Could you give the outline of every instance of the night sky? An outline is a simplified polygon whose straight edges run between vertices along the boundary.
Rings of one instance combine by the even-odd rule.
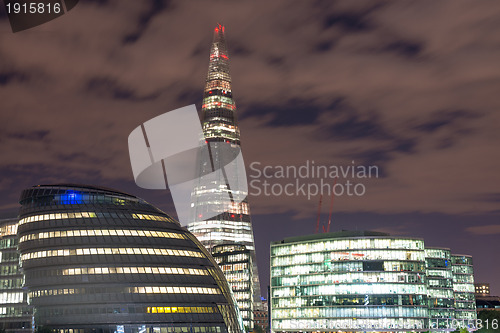
[[[175,216],[169,191],[141,190],[134,184],[126,143],[129,133],[141,123],[165,112],[191,104],[200,105],[207,71],[213,27],[219,22],[225,25],[231,64],[234,97],[237,104],[247,175],[256,175],[248,166],[255,161],[264,166],[300,166],[309,161],[328,166],[373,165],[379,167],[379,178],[357,179],[366,187],[365,195],[335,197],[331,230],[373,230],[424,238],[427,246],[451,247],[453,253],[473,255],[476,282],[490,282],[493,294],[499,295],[500,187],[500,1],[297,1],[201,2],[179,1],[83,0],[71,12],[44,25],[13,35],[4,12],[0,18],[0,218],[16,215],[20,190],[35,184],[82,183],[111,187],[139,196]],[[262,288],[267,288],[269,276],[269,242],[315,232],[319,196],[250,196],[250,201]],[[330,198],[323,197],[322,224],[327,222]],[[319,180],[305,179],[308,184]]]

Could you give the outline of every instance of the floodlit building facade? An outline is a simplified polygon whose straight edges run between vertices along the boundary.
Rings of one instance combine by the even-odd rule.
[[[478,296],[486,296],[490,295],[490,287],[489,283],[476,283],[474,284],[475,290],[475,295]]]
[[[240,132],[237,119],[237,110],[232,91],[228,52],[226,44],[224,26],[219,24],[214,28],[213,42],[211,48],[209,66],[204,92],[202,106],[202,127],[206,145],[199,151],[199,180],[204,175],[214,172],[216,179],[209,183],[201,183],[193,189],[191,200],[191,221],[187,227],[210,252],[215,246],[225,244],[237,244],[244,245],[249,252],[252,259],[252,281],[250,310],[247,307],[248,299],[237,299],[238,305],[242,311],[252,314],[254,309],[260,307],[260,289],[256,259],[252,224],[246,190],[231,188],[230,184],[242,182],[237,170],[231,170],[231,174],[224,171],[225,164],[240,153]],[[236,198],[245,198],[241,201],[232,200]],[[227,270],[224,274],[233,274]],[[227,181],[229,176],[234,181]],[[244,164],[238,166],[244,169]]]
[[[271,328],[274,332],[351,331],[427,331],[431,328],[439,330],[442,317],[446,323],[448,318],[454,319],[458,316],[455,311],[457,296],[454,286],[455,271],[447,267],[456,262],[447,249],[426,249],[422,239],[406,237],[395,237],[384,233],[364,231],[344,231],[289,238],[271,244],[271,300],[270,304]],[[472,326],[476,323],[466,322]]]
[[[451,259],[451,253],[450,249],[444,248],[425,248],[426,262],[426,267],[428,298],[429,316],[431,320],[431,325],[434,324],[434,328],[440,328],[445,329],[455,317],[455,300],[453,286],[453,275]]]
[[[223,244],[213,247],[212,254],[215,260],[223,272],[231,288],[238,305],[243,321],[244,326],[250,328],[252,325],[254,318],[252,310],[253,282],[253,265],[251,253],[244,245],[234,244]]]
[[[56,332],[84,333],[89,332],[184,332],[241,333],[241,320],[225,278],[212,257],[193,235],[182,228],[177,221],[139,198],[114,190],[82,185],[49,185],[32,187],[22,192],[20,201],[21,205],[18,233],[22,267],[37,327],[47,327]]]
[[[473,320],[477,318],[476,311],[474,280],[474,275],[472,257],[468,255],[452,255],[451,258],[452,262],[453,280],[453,285],[456,313],[456,319]]]
[[[19,266],[19,253],[17,249],[18,242],[17,238],[18,218],[4,219],[0,220],[0,329],[4,329],[7,332],[31,332],[32,324],[32,311],[28,304],[28,296],[23,288],[23,275]]]

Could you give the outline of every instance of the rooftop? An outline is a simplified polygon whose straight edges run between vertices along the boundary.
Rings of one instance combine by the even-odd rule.
[[[318,240],[322,239],[341,238],[353,238],[376,237],[390,237],[390,234],[382,232],[372,231],[343,230],[338,232],[322,233],[300,236],[286,238],[280,241],[276,241],[271,243],[273,245],[298,242]],[[408,238],[407,236],[403,238]]]

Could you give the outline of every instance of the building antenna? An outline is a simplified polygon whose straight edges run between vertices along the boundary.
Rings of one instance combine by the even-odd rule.
[[[316,233],[320,232],[319,231],[320,216],[321,212],[322,196],[323,196],[321,193],[320,197],[318,211],[317,218]]]
[[[330,207],[328,223],[327,228],[327,232],[329,232],[331,223],[333,208],[335,193],[335,192],[334,188],[337,182],[337,177],[334,178],[334,183],[332,189],[331,199],[331,203]]]

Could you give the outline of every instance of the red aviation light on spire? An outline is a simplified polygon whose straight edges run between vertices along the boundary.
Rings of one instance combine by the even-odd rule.
[[[225,31],[225,30],[224,26],[219,23],[218,23],[214,30],[215,33],[219,33],[220,30],[223,34]]]

